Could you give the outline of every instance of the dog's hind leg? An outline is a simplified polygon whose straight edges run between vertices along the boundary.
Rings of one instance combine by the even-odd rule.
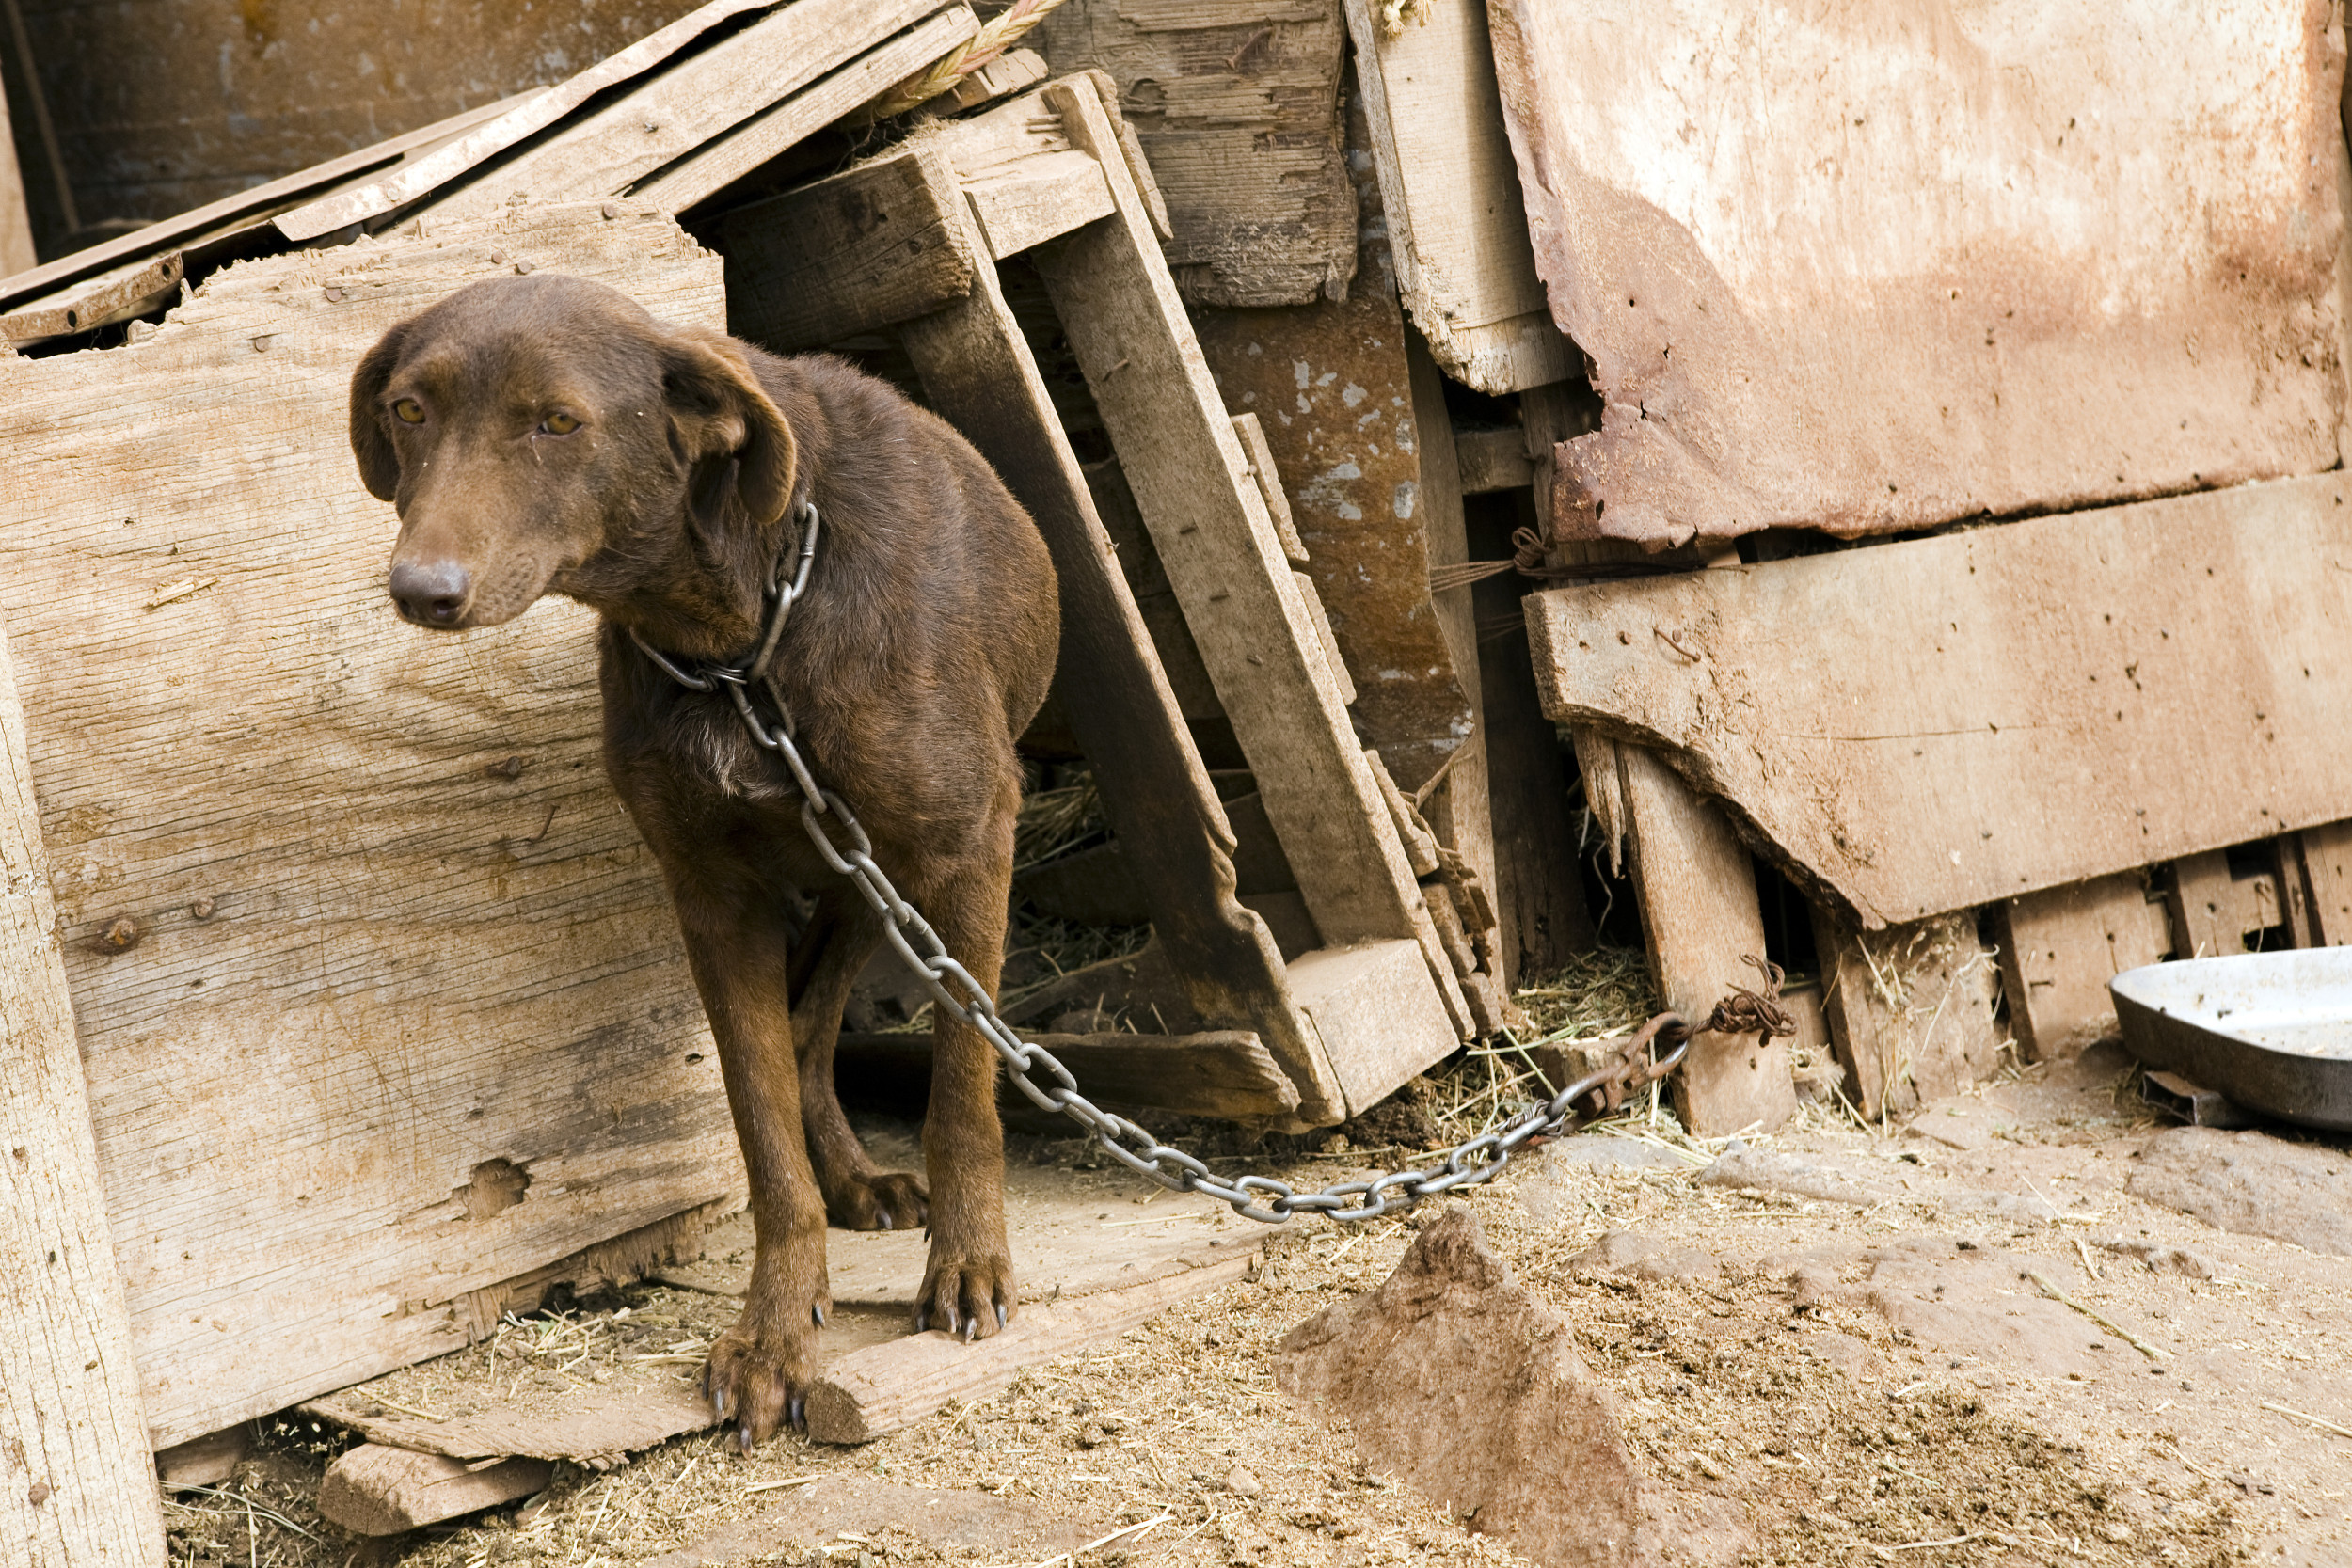
[[[784,911],[758,899],[684,895],[677,902],[689,961],[717,1043],[728,1101],[747,1168],[756,1246],[744,1311],[713,1344],[705,1371],[705,1389],[718,1421],[732,1426],[745,1449],[784,1424],[804,1425],[804,1401],[815,1372],[818,1331],[831,1305],[825,1265],[825,1210],[803,1139],[786,968],[791,923]]]
[[[923,1139],[931,1196],[931,1243],[916,1306],[916,1326],[940,1326],[967,1339],[993,1335],[1012,1313],[1017,1299],[1004,1212],[1004,1142],[996,1099],[997,1056],[978,1031],[934,1008],[932,1084]],[[1010,811],[1006,812],[1006,852],[945,880],[927,899],[932,923],[952,956],[993,996],[1000,977],[1010,878]]]
[[[805,934],[795,947],[791,968],[792,1022],[798,1067],[801,1110],[807,1147],[831,1223],[845,1229],[919,1228],[929,1218],[928,1193],[919,1176],[879,1171],[843,1115],[834,1083],[834,1059],[845,1006],[855,979],[882,941],[882,920],[854,889],[845,884],[821,895]]]

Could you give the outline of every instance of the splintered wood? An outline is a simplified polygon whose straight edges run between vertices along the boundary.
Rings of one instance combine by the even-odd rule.
[[[16,654],[58,925],[152,1441],[168,1446],[469,1340],[482,1292],[601,1241],[726,1196],[741,1180],[717,1069],[660,879],[601,777],[593,617],[554,601],[509,626],[453,638],[400,626],[381,589],[395,517],[360,487],[345,442],[350,370],[385,328],[466,283],[533,265],[612,282],[666,319],[719,326],[724,315],[718,263],[659,214],[595,208],[516,211],[494,223],[247,263],[215,278],[150,339],[117,351],[0,362],[0,435],[18,480],[0,494],[0,599]],[[209,584],[164,602],[157,589],[192,579]]]
[[[1959,8],[1842,8],[1802,13],[1778,5],[1496,0],[1493,50],[1537,257],[1556,323],[1590,358],[1607,409],[1600,431],[1563,444],[1556,485],[1565,520],[1581,531],[1657,545],[1787,525],[1856,535],[2032,510],[2069,508],[2333,468],[2344,400],[2339,297],[2342,22],[2330,0],[2229,0],[2209,6],[1995,0]]]

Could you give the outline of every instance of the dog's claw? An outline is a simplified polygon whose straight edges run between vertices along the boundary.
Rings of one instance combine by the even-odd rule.
[[[805,1430],[806,1424],[804,1397],[795,1395],[788,1400],[787,1405],[787,1424],[796,1430]]]
[[[823,1304],[812,1304],[812,1314],[815,1324],[820,1328],[825,1326],[827,1319],[826,1313]]]
[[[895,1228],[893,1216],[889,1209],[877,1209],[876,1215],[881,1229],[887,1230]]]
[[[748,1455],[754,1448],[754,1440],[750,1425],[746,1423],[739,1426],[738,1430],[738,1440],[739,1450]]]
[[[972,1342],[977,1333],[978,1324],[977,1319],[967,1319],[963,1324],[962,1333],[962,1340],[968,1344]]]
[[[1001,1303],[997,1303],[994,1309],[998,1326],[1000,1330],[1007,1325],[1008,1314],[1006,1307]]]
[[[928,1307],[917,1307],[914,1323],[916,1333],[928,1331],[930,1314]]]

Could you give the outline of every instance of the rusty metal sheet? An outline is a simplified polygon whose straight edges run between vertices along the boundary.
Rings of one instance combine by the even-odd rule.
[[[1756,0],[1489,0],[1493,47],[1533,237],[1555,321],[1588,355],[1607,407],[1601,430],[1561,445],[1556,483],[1565,529],[1656,546],[1789,525],[1859,535],[2028,511],[2075,508],[2334,467],[2344,391],[2337,282],[2343,43],[2329,0],[1967,0],[1794,8]]]
[[[1379,753],[1403,789],[1415,790],[1451,757],[1471,732],[1471,717],[1431,602],[1421,458],[1401,309],[1383,270],[1367,269],[1346,300],[1277,309],[1193,312],[1196,333],[1230,410],[1258,415],[1310,557],[1309,565],[1358,690],[1352,711],[1361,739]]]

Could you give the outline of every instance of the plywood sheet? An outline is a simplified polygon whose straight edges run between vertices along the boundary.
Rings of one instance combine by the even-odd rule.
[[[1120,110],[1137,136],[1165,198],[1174,236],[1165,247],[1169,266],[1187,302],[1221,306],[1281,306],[1343,294],[1356,265],[1356,210],[1341,144],[1339,89],[1344,37],[1336,0],[1071,0],[1046,17],[1035,38],[1057,72],[1101,67],[1116,84]]]
[[[1600,431],[1565,443],[1557,475],[1565,520],[1598,534],[1657,545],[1792,525],[1854,535],[2028,510],[2069,508],[2320,470],[2335,465],[2343,390],[2336,281],[2343,42],[2329,0],[2230,0],[2191,8],[2153,0],[1969,0],[1951,8],[1891,5],[1802,11],[1777,5],[1492,0],[1493,51],[1551,315],[1590,358],[1607,407]]]
[[[466,1294],[730,1192],[740,1180],[716,1066],[657,871],[601,779],[593,618],[553,601],[509,626],[455,637],[422,636],[396,621],[381,586],[395,517],[360,487],[344,440],[347,377],[382,330],[460,285],[528,263],[613,282],[668,320],[722,325],[721,264],[656,213],[521,209],[487,226],[272,259],[220,274],[140,344],[0,365],[0,435],[14,478],[0,493],[0,602],[13,640],[65,959],[153,1440],[169,1445],[466,1341]]]
[[[1528,600],[1538,679],[1552,717],[1658,746],[1701,789],[1719,795],[1800,879],[1853,910],[1873,928],[2352,816],[2352,667],[2331,654],[2352,639],[2352,483],[2323,475],[1773,562],[1552,590]]]

